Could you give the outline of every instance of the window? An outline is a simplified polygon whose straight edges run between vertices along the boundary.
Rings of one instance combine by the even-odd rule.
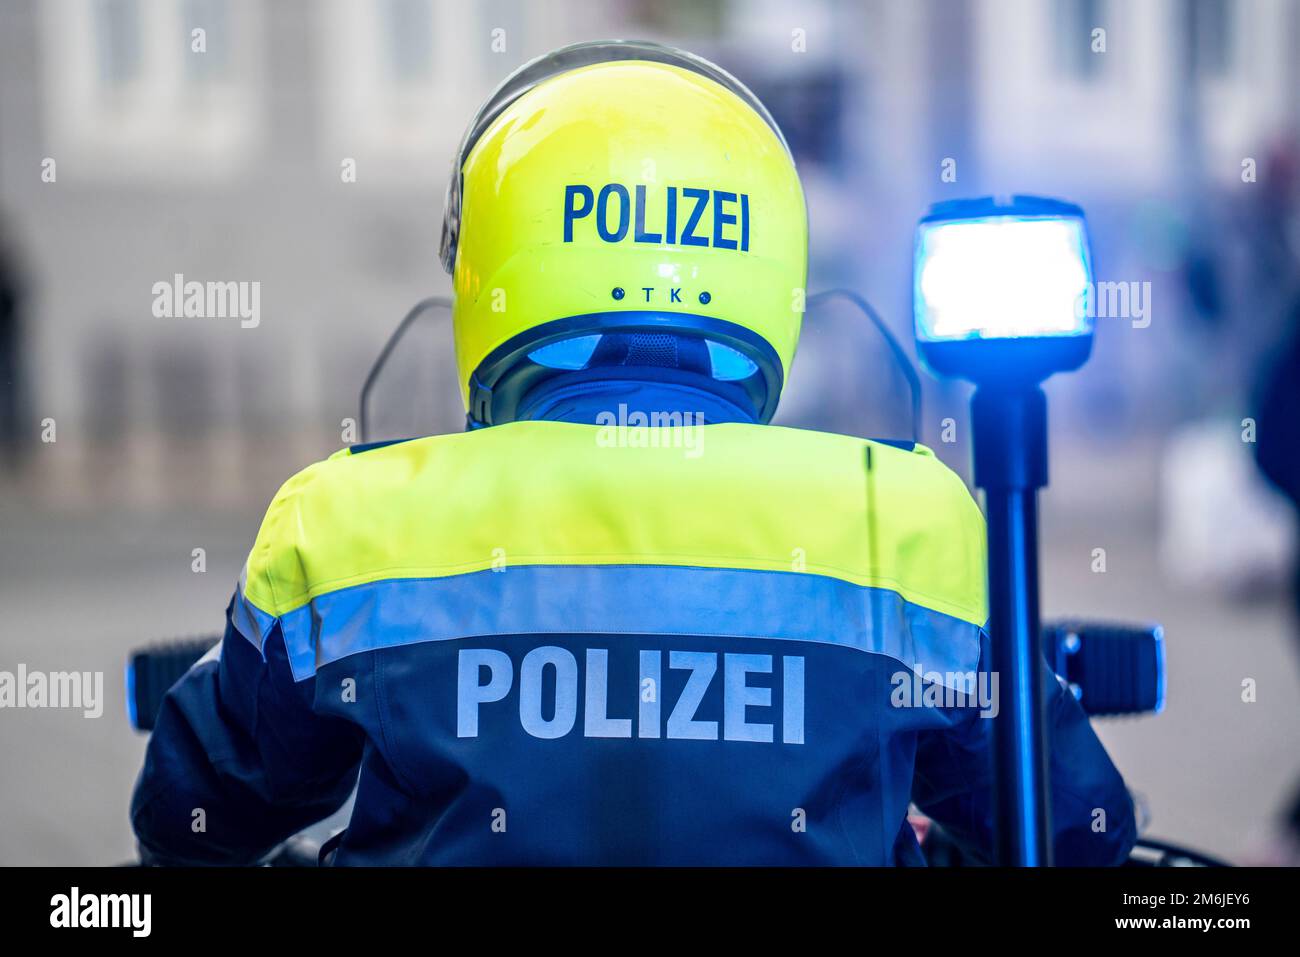
[[[182,0],[180,21],[182,49],[191,50],[193,29],[202,28],[206,35],[205,53],[198,55],[191,54],[184,58],[186,81],[195,86],[202,86],[223,80],[228,77],[231,62],[230,53],[232,39],[230,25],[230,12],[227,0]]]
[[[141,67],[142,32],[140,16],[139,0],[97,0],[93,13],[94,47],[99,82],[107,89],[114,90],[125,86],[139,76]]]
[[[51,156],[68,157],[93,176],[155,180],[159,174],[182,181],[224,176],[248,160],[257,144],[262,115],[258,73],[258,5],[250,0],[46,0],[38,5],[46,94],[44,101]],[[204,30],[203,52],[194,51],[194,30]]]
[[[1089,81],[1099,77],[1105,59],[1103,54],[1094,52],[1093,30],[1103,27],[1103,0],[1060,0],[1052,4],[1055,60],[1065,74],[1082,81]]]
[[[1223,78],[1228,74],[1231,64],[1232,22],[1227,0],[1191,0],[1187,25],[1190,62],[1193,75],[1203,78]]]
[[[433,75],[434,41],[434,20],[431,0],[385,0],[382,12],[384,52],[383,61],[388,65],[393,80],[401,85],[428,81]]]

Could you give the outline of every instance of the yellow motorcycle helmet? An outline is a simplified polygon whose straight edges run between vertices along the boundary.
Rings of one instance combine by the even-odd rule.
[[[453,326],[460,385],[472,428],[514,420],[530,390],[556,375],[632,377],[650,366],[657,376],[708,376],[712,385],[744,400],[757,421],[770,421],[795,353],[803,314],[807,256],[807,219],[802,187],[786,141],[771,116],[752,93],[719,67],[690,53],[647,42],[607,41],[568,46],[522,66],[499,86],[472,121],[460,145],[448,187],[440,253],[453,281]]]

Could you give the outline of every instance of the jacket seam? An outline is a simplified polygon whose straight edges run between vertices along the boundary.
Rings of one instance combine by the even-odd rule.
[[[390,721],[388,701],[383,670],[383,658],[374,650],[370,650],[372,682],[375,690],[378,719],[382,750],[393,772],[410,795],[416,794],[411,775],[399,759],[391,738],[389,728]]]

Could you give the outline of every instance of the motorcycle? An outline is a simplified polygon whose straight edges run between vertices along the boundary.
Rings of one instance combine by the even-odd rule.
[[[1161,713],[1165,696],[1164,634],[1161,626],[1066,619],[1043,624],[1043,645],[1058,679],[1073,693],[1088,716],[1101,719]],[[455,381],[450,367],[440,370],[430,357],[445,355],[449,332],[433,318],[451,308],[446,299],[425,299],[406,315],[382,348],[365,379],[359,396],[359,445],[370,445],[447,430],[451,423],[430,421],[430,410],[437,408],[437,379]],[[155,643],[132,652],[126,670],[128,719],[137,732],[149,733],[154,727],[165,694],[181,676],[221,640],[218,634]],[[835,301],[848,305],[869,322],[883,340],[895,368],[907,383],[913,442],[918,438],[921,394],[919,376],[888,327],[866,300],[846,290],[833,290],[808,299],[810,312]],[[266,867],[307,867],[329,862],[335,841],[346,826],[351,802],[334,816],[294,836],[272,851],[261,863]],[[1225,862],[1189,848],[1143,835],[1138,840],[1128,862],[1129,867],[1228,866]],[[937,824],[917,812],[909,815],[929,864],[936,866],[967,866],[986,862],[974,860]],[[1143,829],[1142,803],[1139,799],[1139,829]]]

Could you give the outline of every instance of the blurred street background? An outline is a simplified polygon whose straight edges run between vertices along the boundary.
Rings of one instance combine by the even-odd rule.
[[[121,674],[128,650],[156,639],[215,632],[265,506],[288,475],[354,440],[360,383],[389,333],[416,300],[451,291],[437,258],[444,192],[456,143],[481,101],[514,67],[565,42],[616,37],[668,41],[720,62],[764,99],[791,141],[809,198],[812,291],[848,286],[873,302],[910,355],[912,229],[934,200],[1013,192],[1062,196],[1088,210],[1098,278],[1142,292],[1141,315],[1100,321],[1093,360],[1081,372],[1050,384],[1053,483],[1042,499],[1044,615],[1163,622],[1168,645],[1168,706],[1161,716],[1098,723],[1099,732],[1149,816],[1148,833],[1246,862],[1281,853],[1280,822],[1300,786],[1300,645],[1293,608],[1294,512],[1253,465],[1260,391],[1300,323],[1300,3],[1295,0],[549,0],[281,0],[0,0],[0,669],[103,670],[107,700],[100,720],[60,711],[0,710],[0,864],[113,864],[134,855],[126,808],[145,742],[126,725]],[[842,305],[810,313],[779,423],[884,438],[911,434],[904,385],[876,332]],[[459,430],[463,423],[446,320],[436,318],[396,356],[376,425],[381,434]],[[153,285],[179,274],[188,280],[261,282],[260,322],[155,317]],[[969,481],[967,389],[925,377],[921,439]],[[419,388],[392,387],[400,374],[424,377]]]

